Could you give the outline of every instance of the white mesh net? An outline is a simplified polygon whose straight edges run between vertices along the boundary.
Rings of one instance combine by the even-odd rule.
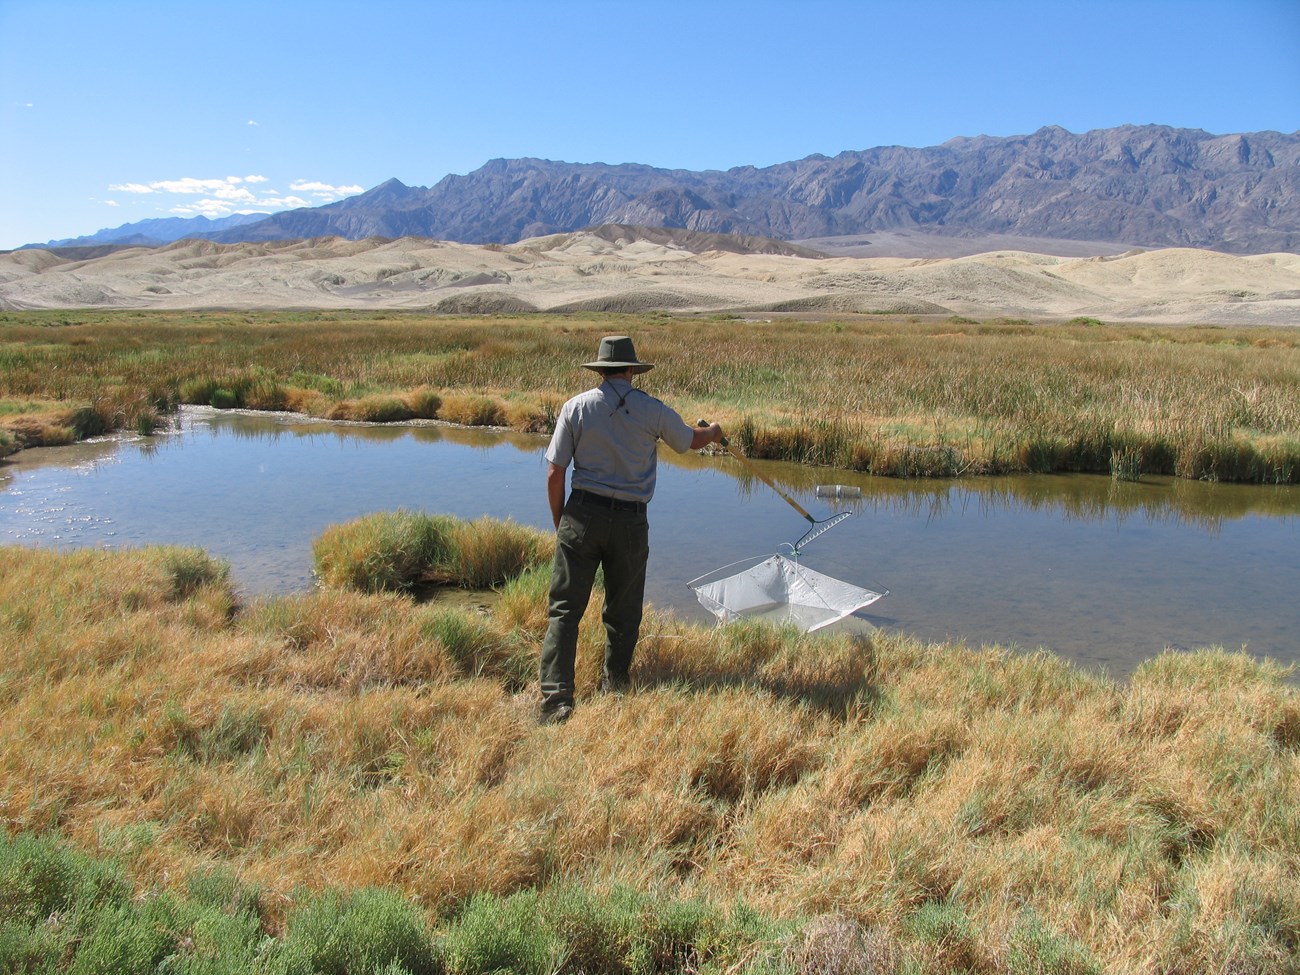
[[[806,633],[822,629],[843,620],[886,594],[865,589],[806,568],[790,558],[775,554],[749,569],[721,579],[705,583],[696,580],[689,585],[702,605],[724,623],[743,618],[766,620],[780,624],[793,623]]]

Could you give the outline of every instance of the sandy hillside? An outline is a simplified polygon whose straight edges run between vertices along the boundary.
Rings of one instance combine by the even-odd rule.
[[[0,307],[9,309],[95,307],[165,308],[402,308],[461,313],[596,310],[625,311],[871,312],[1045,318],[1094,317],[1107,321],[1300,325],[1300,256],[1289,253],[1243,257],[1184,248],[1095,257],[1068,257],[1001,251],[948,259],[813,257],[691,249],[667,235],[653,241],[629,235],[575,233],[488,247],[417,239],[349,241],[336,238],[224,245],[188,241],[157,249],[133,248],[82,261],[39,249],[0,254]]]

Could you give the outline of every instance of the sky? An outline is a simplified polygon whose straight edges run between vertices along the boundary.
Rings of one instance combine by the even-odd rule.
[[[83,235],[145,219],[285,209],[333,202],[395,177],[411,186],[431,186],[448,174],[467,174],[494,158],[535,157],[572,162],[637,163],[694,170],[757,166],[884,145],[933,146],[958,136],[1027,134],[1049,124],[1073,131],[1152,123],[1224,133],[1300,130],[1300,0],[424,0],[225,0],[217,5],[151,0],[0,0],[0,249]]]

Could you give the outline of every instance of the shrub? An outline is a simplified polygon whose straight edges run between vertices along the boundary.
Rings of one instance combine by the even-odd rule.
[[[323,418],[328,416],[335,404],[326,395],[313,389],[305,389],[294,387],[285,387],[286,409],[293,412],[309,416]]]
[[[498,401],[490,397],[478,395],[455,394],[444,397],[439,413],[440,417],[449,422],[469,426],[503,426],[506,422],[506,414],[503,405]]]
[[[271,971],[285,975],[370,975],[399,970],[414,975],[439,975],[442,967],[422,911],[394,891],[369,888],[345,896],[331,891],[310,900],[289,918],[288,930]]]
[[[787,946],[782,959],[797,972],[824,975],[849,975],[853,973],[884,973],[898,971],[899,949],[884,929],[868,928],[848,917],[826,915],[813,920],[798,937]]]
[[[344,392],[344,383],[325,375],[296,370],[289,376],[287,382],[294,387],[316,391],[328,397],[339,398]]]
[[[112,865],[86,856],[49,838],[23,833],[10,839],[0,832],[0,920],[35,923],[54,915],[90,909],[101,905],[123,903],[129,896],[129,888],[122,874]]]
[[[214,379],[205,376],[204,378],[188,380],[180,384],[178,396],[181,403],[197,405],[215,405],[212,398],[219,388],[219,383]]]
[[[409,408],[414,416],[423,419],[432,419],[437,417],[442,404],[442,398],[438,392],[427,386],[422,386],[407,394],[406,401]]]
[[[561,945],[554,935],[542,922],[538,914],[538,895],[531,891],[518,894],[505,900],[487,893],[474,896],[443,939],[442,947],[448,972],[452,975],[484,975],[504,971],[526,974],[545,975],[560,968]]]
[[[151,436],[158,428],[160,421],[158,414],[153,409],[149,409],[140,412],[136,417],[135,424],[137,433],[143,436]]]
[[[287,408],[288,396],[285,389],[271,375],[259,371],[254,373],[246,380],[240,393],[240,398],[247,409],[271,411],[282,411]]]
[[[381,395],[366,397],[351,403],[349,407],[349,419],[365,422],[399,422],[411,419],[415,414],[406,401],[396,396]]]
[[[509,401],[504,405],[505,423],[513,429],[531,433],[551,433],[554,429],[563,400],[557,396],[543,394],[539,396]]]
[[[171,903],[167,898],[148,900],[140,910],[126,904],[97,912],[91,926],[67,971],[72,975],[102,975],[110,972],[116,975],[154,975],[160,962],[172,952],[175,942],[172,932]]]

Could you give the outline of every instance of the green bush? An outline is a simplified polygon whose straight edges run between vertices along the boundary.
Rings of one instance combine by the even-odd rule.
[[[212,391],[210,397],[209,402],[212,407],[219,409],[232,409],[240,406],[240,399],[237,393],[231,390],[223,388],[217,388]]]
[[[37,924],[56,914],[66,914],[94,908],[101,905],[124,903],[129,896],[130,889],[121,873],[113,866],[91,858],[48,838],[24,833],[9,839],[0,832],[0,920]]]
[[[154,975],[159,965],[173,950],[176,944],[174,919],[170,899],[155,897],[138,908],[130,904],[119,905],[96,912],[67,970],[72,975]]]
[[[270,970],[277,975],[378,975],[398,970],[413,975],[440,975],[444,969],[421,909],[393,891],[366,888],[345,896],[331,891],[310,900],[289,918],[288,930]]]
[[[346,388],[343,383],[328,376],[320,374],[306,372],[299,370],[292,373],[287,380],[288,384],[299,388],[314,390],[332,398],[337,398],[343,396]]]
[[[0,920],[0,972],[27,973],[31,975],[53,975],[60,970],[59,964],[65,948],[65,937],[48,925],[31,925],[10,920]]]
[[[0,971],[32,975],[136,975],[472,975],[501,972],[548,975],[553,972],[640,975],[681,971],[789,974],[794,970],[774,953],[789,933],[739,904],[729,912],[694,900],[669,900],[622,887],[604,895],[573,884],[500,896],[480,892],[435,928],[420,907],[395,890],[371,888],[303,895],[287,918],[282,938],[265,934],[258,893],[219,868],[190,875],[181,894],[133,893],[114,864],[79,853],[57,840],[22,834],[9,840],[0,835]],[[1073,944],[1040,928],[1024,928],[1012,948],[1037,970],[1089,974],[1092,969],[1060,967],[1079,956]]]
[[[1020,973],[1038,973],[1058,975],[1101,975],[1103,968],[1082,945],[1067,937],[1051,931],[1031,912],[1018,920],[1011,933],[1006,963],[1010,970]]]
[[[178,399],[181,403],[196,405],[216,405],[212,403],[214,394],[219,390],[219,384],[215,379],[209,378],[187,380],[179,385]]]
[[[506,971],[520,975],[550,975],[563,966],[562,944],[538,914],[538,893],[528,890],[504,899],[488,894],[480,894],[473,897],[442,940],[442,949],[448,975],[486,975]]]

